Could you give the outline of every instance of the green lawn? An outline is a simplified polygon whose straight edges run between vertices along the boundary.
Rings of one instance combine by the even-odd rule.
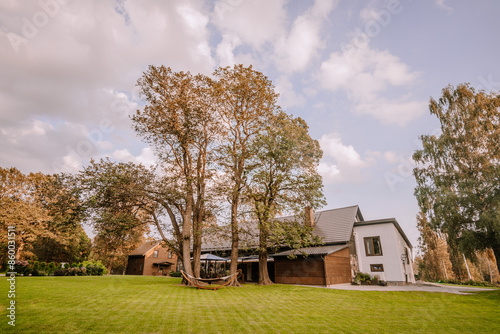
[[[500,333],[500,290],[484,292],[474,295],[457,295],[437,293],[407,292],[369,292],[345,291],[282,285],[266,286],[246,285],[241,288],[224,288],[217,291],[203,290],[179,286],[180,279],[157,277],[123,276],[106,276],[102,277],[18,277],[16,289],[16,332],[29,333],[266,333],[473,333]],[[14,332],[7,322],[6,312],[7,298],[7,282],[5,277],[1,277],[0,333]]]

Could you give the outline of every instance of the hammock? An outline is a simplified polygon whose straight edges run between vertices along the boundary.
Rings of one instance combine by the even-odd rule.
[[[199,289],[203,289],[216,290],[229,284],[236,279],[241,270],[239,270],[235,274],[218,278],[207,278],[205,279],[192,276],[181,270],[181,272],[184,277],[191,285],[195,286]],[[218,283],[220,285],[212,286],[212,283]],[[220,283],[224,282],[222,285]]]

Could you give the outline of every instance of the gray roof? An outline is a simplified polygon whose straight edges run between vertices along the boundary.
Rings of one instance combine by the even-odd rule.
[[[343,249],[350,246],[346,245],[331,245],[329,246],[324,246],[314,247],[302,248],[295,250],[290,250],[271,255],[274,257],[276,257],[294,255],[301,255],[305,254],[310,255],[326,255],[334,253]]]
[[[388,219],[384,219],[365,221],[357,222],[353,225],[356,226],[360,226],[373,225],[380,224],[393,223],[396,228],[407,244],[412,250],[414,248],[413,247],[406,235],[400,226],[395,218],[386,218]]]
[[[313,216],[315,223],[313,234],[322,238],[324,244],[337,244],[346,243],[350,241],[354,223],[358,220],[363,220],[363,217],[357,205],[348,207],[328,210],[315,212]],[[230,233],[228,233],[229,227],[223,228],[222,237],[210,237],[204,238],[202,245],[202,251],[227,250],[231,249]],[[249,222],[241,225],[243,230],[240,234],[240,249],[257,247],[258,243],[258,231],[256,222]],[[288,216],[276,218],[281,221],[293,220],[297,216]]]
[[[160,241],[149,241],[144,243],[135,250],[130,253],[129,252],[129,256],[143,256],[149,251],[153,248],[160,244]]]
[[[342,243],[350,242],[353,226],[357,218],[363,220],[359,207],[356,205],[350,207],[321,211],[314,214],[315,223],[316,224],[312,234],[322,237],[325,244]]]

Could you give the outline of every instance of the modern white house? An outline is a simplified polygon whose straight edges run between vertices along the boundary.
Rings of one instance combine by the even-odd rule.
[[[353,228],[354,241],[356,245],[356,254],[358,262],[358,271],[368,273],[373,276],[377,276],[382,280],[397,283],[415,283],[415,279],[413,267],[413,259],[412,246],[395,218],[387,219],[367,221],[355,222]]]

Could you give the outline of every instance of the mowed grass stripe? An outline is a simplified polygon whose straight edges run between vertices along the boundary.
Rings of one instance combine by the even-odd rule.
[[[217,291],[198,290],[190,287],[179,286],[180,279],[160,277],[125,276],[107,276],[103,277],[18,277],[17,282],[17,331],[25,333],[231,333],[361,333],[366,332],[389,333],[445,333],[449,332],[486,333],[500,333],[500,291],[490,291],[470,296],[416,292],[373,292],[345,291],[293,286],[277,285],[264,287],[248,284],[240,288],[224,288]],[[7,290],[7,281],[2,279],[0,301],[1,317],[6,320]],[[0,332],[6,332],[10,329],[5,320],[0,325]]]

